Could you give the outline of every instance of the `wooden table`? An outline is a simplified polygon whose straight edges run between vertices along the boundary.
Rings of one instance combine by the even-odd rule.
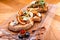
[[[16,13],[17,13],[18,9],[19,10],[32,1],[33,0],[28,0],[30,1],[26,0],[25,1],[23,0],[19,1],[21,0],[7,0],[3,1],[5,0],[0,0],[0,25],[1,25],[10,17],[12,17],[10,16]],[[59,12],[60,8],[60,5],[59,7],[60,3],[58,4],[56,3],[60,2],[60,0],[52,0],[54,1],[50,0],[44,0],[49,3],[56,4],[58,6],[56,10],[56,13],[54,14],[56,14],[51,24],[51,27],[47,33],[46,38],[45,36],[45,40],[60,40],[60,35],[59,37],[60,31],[60,10]]]
[[[60,35],[59,37],[60,31],[60,5],[59,7],[60,3],[58,3],[56,4],[57,8],[55,12],[55,15],[51,24],[49,31],[48,31],[46,36],[45,39],[46,40],[60,40]]]

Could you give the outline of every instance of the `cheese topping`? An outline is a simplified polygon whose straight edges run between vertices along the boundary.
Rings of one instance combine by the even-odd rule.
[[[11,26],[13,26],[19,23],[15,20],[16,21],[11,22],[10,25]]]
[[[29,12],[30,17],[33,17],[33,13],[31,12]]]
[[[31,2],[31,4],[35,4],[36,1],[32,1],[34,2]]]
[[[41,13],[38,13],[38,16],[41,17],[42,16]]]

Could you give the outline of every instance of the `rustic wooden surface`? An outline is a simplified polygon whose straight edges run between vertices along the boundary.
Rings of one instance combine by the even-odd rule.
[[[45,39],[46,40],[60,40],[60,35],[59,37],[60,31],[60,3],[58,3],[56,4],[57,8],[55,12],[55,15],[50,27],[49,31],[48,31],[46,36]]]
[[[18,13],[16,12],[25,6],[33,0],[28,0],[30,1],[26,0],[0,0],[0,25],[1,25],[10,17],[12,17],[10,16],[16,13]],[[54,1],[50,0],[44,0],[47,2],[52,4],[56,4],[58,7],[56,10],[56,13],[54,14],[56,14],[51,24],[51,27],[47,33],[46,38],[45,36],[45,40],[60,40],[60,35],[59,37],[60,31],[60,5],[59,7],[60,4],[60,3],[57,2],[60,2],[60,0],[52,0]],[[57,3],[58,3],[58,4],[57,5]]]

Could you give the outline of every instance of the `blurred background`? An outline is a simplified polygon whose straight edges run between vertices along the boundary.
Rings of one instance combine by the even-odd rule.
[[[29,4],[27,3],[29,3],[34,0],[0,0],[0,23],[4,22],[5,19],[9,19],[7,18],[13,14],[17,12],[16,11],[20,10],[22,8],[27,5]],[[60,2],[60,0],[43,0],[46,1],[47,3],[54,4],[58,4],[56,3]],[[8,14],[9,16],[7,16]],[[4,19],[4,20],[3,21],[3,19]]]
[[[21,8],[26,5],[30,2],[34,0],[0,0],[0,2],[4,4],[14,8],[14,9],[18,9]],[[43,0],[46,1],[47,3],[54,4],[55,4],[59,2],[60,0]]]
[[[19,10],[27,5],[32,1],[34,0],[0,0],[0,25],[3,23],[10,17],[19,11]],[[53,23],[52,21],[51,27],[52,27],[47,34],[45,40],[60,40],[60,35],[59,37],[60,33],[60,5],[59,7],[60,3],[59,4],[60,0],[43,0],[46,2],[50,4],[54,4],[58,6],[55,13],[56,15],[54,18]],[[50,32],[50,30],[51,30],[51,31]]]

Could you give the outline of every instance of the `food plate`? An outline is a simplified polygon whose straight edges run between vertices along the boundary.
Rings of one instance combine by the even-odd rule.
[[[27,33],[31,35],[29,36],[28,34],[29,38],[25,38],[25,36],[22,40],[35,40],[41,39],[39,40],[44,40],[45,34],[46,34],[48,30],[52,20],[55,14],[54,14],[56,7],[55,5],[48,4],[48,11],[46,13],[42,13],[42,18],[41,22],[38,22],[34,23],[34,25],[33,26],[28,28],[26,31],[30,33]],[[16,20],[16,15],[18,15],[18,12],[12,16],[7,20],[9,21],[7,21],[3,24],[0,26],[3,27],[3,26],[7,28],[5,29],[2,28],[0,31],[3,33],[3,36],[0,38],[5,39],[6,39],[10,40],[8,39],[13,40],[13,39],[16,40],[20,40],[22,39],[18,39],[21,37],[18,38],[18,35],[22,36],[18,33],[20,32],[13,32],[9,31],[8,26],[9,28],[9,22],[13,21],[11,20]],[[32,3],[36,2],[34,1],[25,7],[20,10],[26,10],[28,6],[29,7]],[[25,34],[26,33],[25,30],[26,29],[22,30]],[[27,27],[26,26],[26,28],[27,28]],[[36,38],[37,38],[38,39],[36,39]]]
[[[47,14],[47,11],[48,11],[48,4],[43,1],[34,1],[24,8],[23,9],[19,10],[18,14],[16,16],[15,18],[17,18],[15,20],[13,20],[14,21],[9,23],[9,25],[8,25],[9,27],[8,28],[9,30],[11,30],[11,31],[19,31],[20,29],[25,29],[25,30],[29,29],[29,28],[34,27],[34,26],[39,25],[44,18],[44,17],[46,17]],[[12,24],[14,27],[12,27]],[[17,22],[17,21],[19,21]],[[36,24],[36,23],[38,23]],[[16,20],[17,19],[17,20]],[[17,25],[16,24],[17,24]],[[14,25],[15,25],[15,26]],[[18,27],[17,27],[18,26]]]

